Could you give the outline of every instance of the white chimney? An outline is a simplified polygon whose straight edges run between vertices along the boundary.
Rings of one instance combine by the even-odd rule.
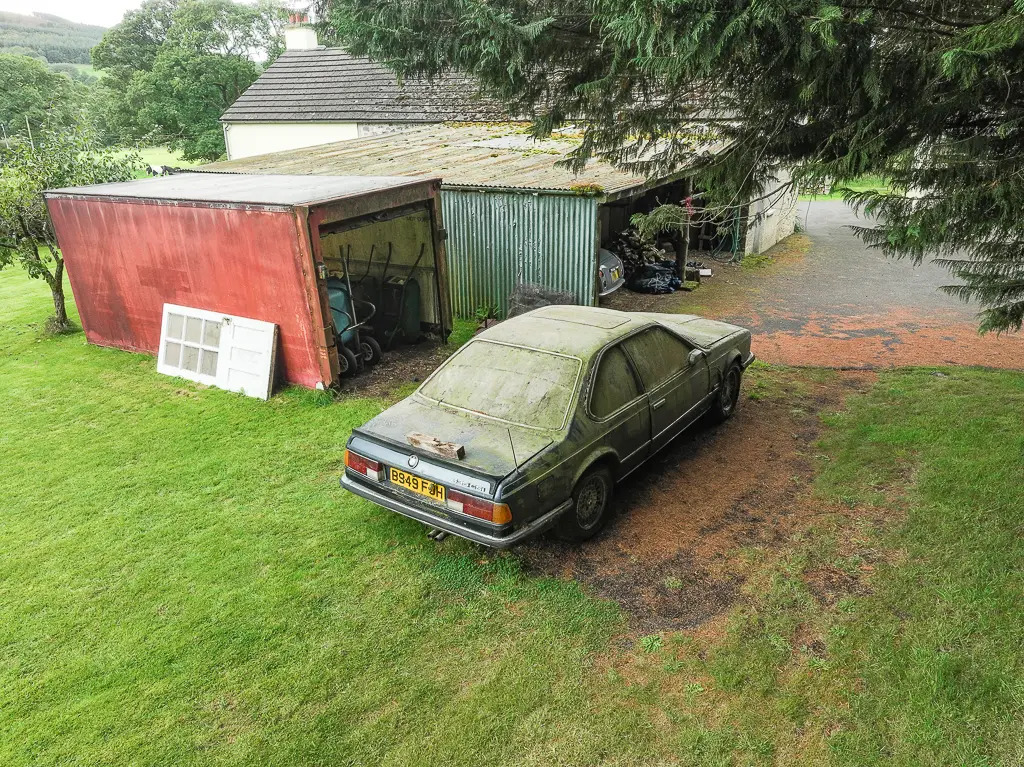
[[[290,16],[291,24],[284,29],[286,50],[309,50],[318,48],[318,40],[315,30],[308,26],[308,17],[304,14],[295,13]]]

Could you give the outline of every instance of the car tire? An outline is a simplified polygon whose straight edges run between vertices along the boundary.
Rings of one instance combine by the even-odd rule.
[[[727,371],[717,395],[714,400],[710,413],[712,420],[718,423],[724,422],[733,416],[738,406],[742,374],[740,366],[734,363]]]
[[[556,529],[556,533],[561,539],[572,542],[581,542],[592,538],[603,528],[607,521],[614,485],[610,470],[605,466],[598,466],[590,469],[579,479],[572,493],[572,508],[562,516]]]
[[[358,370],[358,363],[355,356],[351,350],[344,346],[340,346],[338,355],[340,371],[340,375],[345,376],[352,375]]]

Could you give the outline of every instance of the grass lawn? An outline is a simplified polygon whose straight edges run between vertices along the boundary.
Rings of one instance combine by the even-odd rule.
[[[888,185],[881,177],[872,175],[866,175],[854,181],[843,184],[838,184],[832,187],[830,193],[826,195],[812,194],[800,194],[799,199],[803,201],[810,200],[837,199],[843,199],[843,189],[850,189],[856,192],[867,191],[884,191],[889,189]]]
[[[199,163],[184,160],[178,152],[175,152],[164,146],[151,146],[138,149],[144,163],[148,165],[168,165],[181,168],[193,167]],[[144,168],[136,173],[136,178],[143,178],[148,177]]]
[[[828,521],[775,549],[748,552],[764,565],[718,631],[631,637],[617,605],[592,599],[574,583],[524,574],[516,554],[493,556],[451,537],[438,546],[416,525],[344,493],[337,486],[347,432],[386,404],[369,398],[328,405],[308,391],[286,390],[266,403],[160,376],[151,357],[87,346],[81,333],[54,338],[41,335],[49,299],[44,286],[11,269],[0,272],[0,548],[0,765],[676,764],[1011,765],[1024,761],[1024,534],[1021,493],[1024,482],[1024,375],[977,370],[893,371],[830,420],[818,460],[820,503],[869,510],[872,523],[852,530]],[[821,567],[865,574],[862,588],[831,605],[815,600],[805,574]],[[748,382],[764,396],[792,396],[771,367],[758,366]]]
[[[96,69],[90,64],[75,63],[73,66],[80,72],[98,78],[106,76],[105,72]]]

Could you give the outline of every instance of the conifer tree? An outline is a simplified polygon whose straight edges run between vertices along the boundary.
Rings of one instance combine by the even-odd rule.
[[[401,75],[434,75],[451,69],[474,75],[485,93],[532,119],[539,136],[568,121],[586,126],[574,164],[596,156],[651,174],[671,171],[693,163],[694,138],[709,127],[734,143],[726,158],[698,158],[694,180],[721,204],[758,193],[779,164],[795,168],[797,181],[810,184],[827,179],[839,186],[867,172],[883,176],[895,191],[848,194],[849,200],[876,218],[859,234],[894,257],[937,257],[961,282],[947,290],[980,303],[982,330],[1020,330],[1024,315],[1024,0],[317,0],[324,32],[356,54],[366,54],[393,67]]]

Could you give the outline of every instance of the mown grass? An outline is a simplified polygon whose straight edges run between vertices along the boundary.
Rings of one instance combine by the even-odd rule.
[[[578,728],[578,750],[593,757],[610,739],[582,711],[591,660],[620,626],[616,608],[589,600],[571,583],[536,581],[522,575],[514,558],[491,558],[454,539],[438,549],[420,527],[343,493],[337,485],[345,439],[352,426],[380,411],[383,403],[364,399],[323,407],[311,392],[288,390],[267,404],[156,375],[151,357],[86,346],[83,336],[42,337],[46,290],[11,271],[0,273],[0,387],[7,403],[0,418],[0,647],[0,764],[423,763],[518,761],[558,736],[549,710],[568,712],[557,721]]]
[[[854,402],[849,412],[828,419],[832,429],[824,447],[832,458],[819,481],[823,491],[846,502],[885,505],[893,500],[886,487],[906,486],[905,521],[882,540],[901,556],[880,568],[874,598],[859,600],[849,616],[838,623],[845,635],[833,645],[837,663],[857,669],[859,694],[849,689],[843,696],[850,708],[846,727],[834,737],[834,748],[848,765],[883,760],[900,764],[1020,764],[1024,762],[1024,522],[1024,378],[1020,373],[948,369],[895,372],[884,377],[870,397]]]
[[[190,168],[200,163],[184,160],[179,153],[171,150],[164,146],[151,146],[149,147],[140,147],[138,151],[145,165],[160,166],[171,166],[181,168]],[[136,178],[144,178],[149,177],[144,166],[136,172]]]
[[[633,640],[616,606],[590,598],[571,582],[529,577],[514,556],[492,556],[452,538],[438,547],[416,525],[340,492],[337,483],[347,431],[386,404],[366,399],[331,404],[307,391],[287,390],[265,403],[159,376],[150,357],[87,346],[81,334],[53,338],[41,334],[48,303],[45,287],[10,269],[0,273],[0,567],[0,762],[6,765],[369,764],[1017,764],[1021,762],[1022,530],[1021,523],[1024,375],[968,370],[895,372],[830,420],[819,483],[822,504],[871,509],[861,524],[839,513],[781,547],[746,551],[744,597],[717,631]],[[876,551],[868,592],[822,607],[806,586],[806,573],[824,565],[863,575],[867,551]],[[760,367],[750,374],[762,397],[799,395],[792,372]]]
[[[946,368],[885,373],[869,395],[852,398],[846,411],[827,416],[829,429],[821,443],[815,499],[822,504],[820,520],[779,550],[750,549],[745,568],[744,603],[732,613],[713,642],[676,635],[654,659],[623,658],[624,675],[648,691],[650,709],[671,717],[732,723],[724,734],[740,763],[867,765],[1015,765],[1024,763],[1024,536],[1024,374]],[[759,399],[800,397],[802,370],[780,370],[754,367],[751,384]],[[814,575],[824,570],[848,582],[849,591],[824,607],[813,590]],[[712,763],[718,741],[707,737],[677,750],[698,763]]]
[[[880,176],[868,174],[850,182],[834,185],[828,194],[802,194],[798,196],[801,201],[829,199],[844,199],[844,190],[848,189],[855,192],[870,191],[888,191],[891,186]]]

